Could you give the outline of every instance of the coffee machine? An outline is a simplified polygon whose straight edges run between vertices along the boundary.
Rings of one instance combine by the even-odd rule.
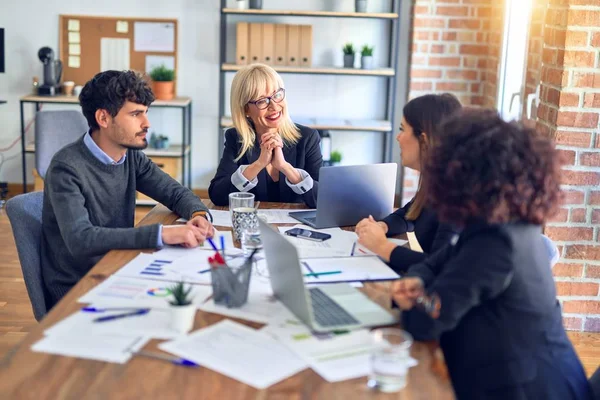
[[[42,47],[38,52],[38,56],[43,65],[43,84],[38,87],[38,94],[41,95],[53,96],[59,93],[60,87],[59,83],[62,75],[62,62],[59,60],[54,60],[54,51],[49,47]]]

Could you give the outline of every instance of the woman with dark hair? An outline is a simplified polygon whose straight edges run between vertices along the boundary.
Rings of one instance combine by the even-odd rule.
[[[402,165],[421,172],[417,193],[412,200],[381,221],[375,221],[372,217],[364,219],[357,224],[356,229],[360,243],[384,259],[396,271],[402,273],[411,265],[419,262],[445,245],[455,236],[456,230],[450,225],[440,224],[436,215],[431,209],[425,206],[426,194],[424,186],[428,178],[422,167],[428,156],[429,150],[444,133],[438,129],[438,123],[462,108],[460,102],[452,94],[429,94],[411,100],[405,105],[399,133],[396,138],[400,145]],[[391,236],[413,231],[423,251],[419,252],[397,245],[385,238]]]
[[[426,165],[428,199],[441,221],[463,227],[458,240],[421,263],[411,266],[404,278],[394,283],[391,296],[403,311],[403,327],[418,340],[439,340],[457,399],[543,399],[548,400],[591,399],[591,392],[581,364],[565,332],[550,265],[541,234],[541,226],[557,209],[561,199],[559,157],[550,140],[519,124],[505,122],[492,110],[465,110],[442,125],[444,135],[431,150]]]

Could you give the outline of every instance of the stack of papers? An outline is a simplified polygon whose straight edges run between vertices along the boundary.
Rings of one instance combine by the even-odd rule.
[[[289,216],[290,209],[257,209],[257,215],[262,219],[271,224],[286,223],[290,224],[297,223],[297,220]],[[230,211],[226,210],[210,210],[213,219],[212,224],[218,227],[232,227],[232,223]],[[304,211],[312,211],[310,210],[301,210]]]
[[[242,382],[258,389],[263,389],[291,376],[305,369],[307,365],[285,346],[270,336],[264,333],[228,320],[224,320],[209,327],[197,331],[183,338],[159,345],[160,349],[193,361],[205,367]]]

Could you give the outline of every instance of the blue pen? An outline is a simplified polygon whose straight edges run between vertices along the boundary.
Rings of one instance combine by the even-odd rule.
[[[350,256],[354,256],[354,254],[356,246],[356,242],[354,242],[352,248]]]
[[[205,270],[198,271],[198,273],[203,274],[211,271],[210,267],[209,269],[205,269]]]
[[[115,307],[103,308],[89,307],[85,307],[80,310],[83,312],[87,312],[94,313],[99,312],[116,311],[121,310],[119,311],[128,310],[140,310],[143,308],[135,307]]]
[[[146,314],[151,310],[147,308],[145,309],[141,309],[134,312],[122,314],[107,316],[96,318],[92,321],[95,322],[105,322],[128,317],[133,316],[137,316]]]
[[[159,353],[147,351],[139,351],[137,352],[132,352],[132,355],[138,356],[142,356],[150,358],[162,360],[170,362],[175,365],[185,366],[190,367],[199,367],[200,365],[190,360],[161,354]]]
[[[207,238],[208,241],[212,248],[217,252],[218,252],[218,249],[212,239],[213,238]]]
[[[225,255],[225,243],[224,236],[220,236],[220,241],[223,258]]]

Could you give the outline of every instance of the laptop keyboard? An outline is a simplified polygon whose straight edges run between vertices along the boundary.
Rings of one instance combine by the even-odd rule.
[[[318,288],[311,288],[309,290],[311,297],[313,311],[316,320],[321,326],[326,327],[342,325],[349,325],[358,324],[360,323],[322,291]]]

